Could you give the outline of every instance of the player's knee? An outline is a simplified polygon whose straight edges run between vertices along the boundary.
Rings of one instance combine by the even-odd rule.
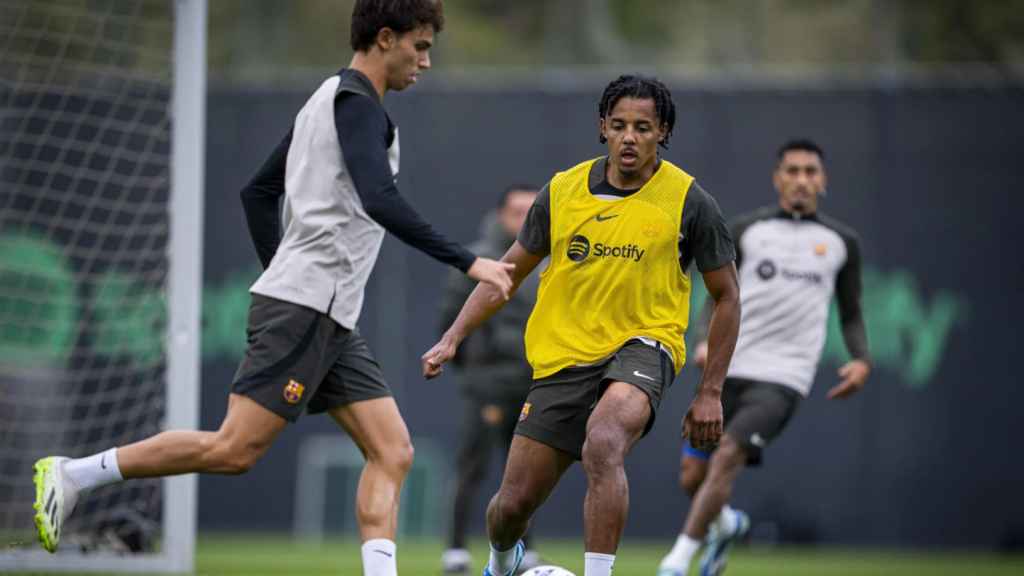
[[[225,473],[232,475],[239,475],[249,472],[259,459],[259,455],[243,451],[233,455],[225,461]]]
[[[401,442],[397,442],[387,448],[381,457],[381,461],[385,468],[394,473],[403,477],[406,475],[413,465],[415,451],[411,442],[407,439]]]
[[[712,457],[711,462],[711,467],[720,473],[727,472],[734,472],[743,466],[747,457],[745,449],[737,442],[729,436],[723,436],[722,440]]]
[[[514,522],[529,518],[536,506],[533,496],[525,491],[503,486],[497,496],[492,503],[494,513],[504,522]]]
[[[249,439],[233,437],[222,434],[217,434],[204,442],[204,457],[208,471],[231,475],[239,475],[248,472],[265,453],[267,446]]]
[[[622,465],[624,457],[624,443],[619,432],[609,427],[596,426],[588,431],[582,451],[582,461],[584,468],[588,475],[608,473]]]

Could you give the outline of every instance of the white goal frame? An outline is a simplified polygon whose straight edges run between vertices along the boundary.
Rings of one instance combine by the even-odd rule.
[[[196,429],[199,424],[200,315],[201,309],[203,207],[205,168],[205,136],[207,0],[172,0],[174,4],[174,46],[171,114],[172,122],[170,225],[167,284],[166,385],[167,390],[165,424],[168,429]],[[163,479],[162,539],[159,553],[120,556],[100,553],[81,554],[67,553],[48,554],[37,546],[35,550],[13,550],[0,552],[0,572],[33,572],[48,571],[190,573],[194,570],[196,528],[197,480],[194,474]]]

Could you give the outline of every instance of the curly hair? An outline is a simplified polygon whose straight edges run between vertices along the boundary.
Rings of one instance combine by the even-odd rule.
[[[654,101],[656,113],[660,124],[666,128],[665,136],[660,143],[662,147],[667,148],[675,124],[675,106],[670,92],[666,86],[656,78],[639,75],[622,75],[607,85],[598,104],[599,117],[604,120],[621,98],[650,99]],[[607,141],[601,134],[598,139],[602,144]]]
[[[353,9],[351,21],[350,44],[354,51],[366,51],[372,46],[380,29],[387,27],[399,34],[403,34],[424,25],[432,25],[435,33],[440,33],[444,25],[443,6],[442,0],[357,0]]]

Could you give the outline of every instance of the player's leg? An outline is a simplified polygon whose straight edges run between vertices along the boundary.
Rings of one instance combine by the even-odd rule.
[[[719,513],[731,495],[733,485],[747,459],[747,454],[736,440],[726,431],[710,460],[707,476],[697,492],[690,510],[684,529],[685,534],[698,541],[705,537],[709,524]]]
[[[692,502],[696,494],[707,475],[711,453],[693,447],[685,440],[681,460],[679,478],[680,487],[690,498]],[[692,557],[700,547],[700,541],[691,538],[683,532],[688,514],[684,514],[681,530],[672,548],[659,564],[659,575],[668,576],[683,575]]]
[[[696,494],[701,485],[704,481],[708,472],[711,453],[699,450],[691,446],[686,442],[681,460],[679,479],[680,488],[692,499]]]
[[[117,449],[117,464],[124,479],[155,477],[189,473],[241,474],[248,471],[265,453],[277,436],[287,426],[287,420],[247,397],[231,393],[227,413],[217,432],[177,430],[162,432],[152,437]]]
[[[691,539],[705,538],[705,550],[701,557],[700,572],[702,576],[716,576],[724,571],[729,546],[749,530],[750,521],[745,513],[731,509],[727,505],[736,478],[745,465],[760,465],[763,447],[782,431],[798,405],[799,393],[779,385],[745,380],[736,380],[732,384],[739,393],[736,410],[728,422],[722,442],[712,457],[708,476],[697,495],[684,531]]]
[[[363,541],[382,538],[393,540],[396,532],[400,490],[413,461],[413,448],[408,430],[392,397],[382,397],[333,408],[328,411],[332,418],[342,426],[362,452],[366,460],[357,488],[356,501],[357,522]]]
[[[681,461],[680,482],[683,489],[691,497],[691,506],[683,518],[681,529],[672,548],[659,564],[658,576],[681,576],[687,572],[690,562],[703,543],[702,538],[694,538],[685,531],[690,518],[695,512],[697,494],[707,478],[713,452],[697,449],[691,446],[688,441],[684,441],[683,454]],[[741,381],[727,377],[723,385],[722,400],[724,416],[727,430],[740,406],[740,397],[745,388]],[[730,513],[724,510],[719,515],[719,520]]]
[[[113,448],[85,458],[73,459],[50,457],[41,460],[35,464],[36,504],[35,521],[43,547],[52,553],[59,543],[61,527],[74,508],[80,496],[90,490],[128,479],[166,476],[190,473],[240,474],[246,472],[264,453],[286,424],[286,420],[245,397],[232,394],[227,415],[217,432],[177,430],[163,432],[146,439],[118,448]]]
[[[573,455],[529,437],[517,434],[512,441],[500,488],[490,501],[487,511],[487,527],[491,550],[491,557],[484,572],[485,576],[501,576],[514,573],[522,559],[523,548],[519,541],[527,531],[532,515],[547,498],[561,477],[575,459]]]
[[[363,542],[362,553],[364,576],[394,576],[397,571],[395,538],[401,487],[413,461],[413,449],[408,430],[379,365],[357,329],[347,333],[341,352],[309,405],[310,414],[325,411],[345,430],[364,455],[365,464],[358,483],[355,504],[357,522]]]
[[[607,576],[611,574],[621,534],[628,512],[628,485],[624,465],[625,457],[640,438],[652,429],[663,392],[671,383],[675,375],[670,356],[659,346],[655,347],[638,340],[631,340],[621,347],[603,367],[595,389],[591,392],[590,411],[585,430],[585,441],[582,447],[582,460],[587,477],[588,487],[584,505],[585,551],[585,576]]]
[[[466,408],[460,432],[460,442],[456,464],[457,471],[456,490],[453,502],[451,523],[448,546],[442,557],[442,569],[445,574],[463,574],[469,571],[471,559],[466,543],[466,536],[471,504],[475,498],[477,489],[486,474],[492,440],[486,419],[490,413],[484,411],[493,406],[483,404],[474,398],[465,398]]]
[[[611,569],[628,512],[629,501],[627,480],[624,465],[626,455],[643,434],[652,414],[652,409],[648,395],[642,390],[631,384],[616,381],[611,383],[602,395],[588,421],[586,440],[583,447],[582,460],[588,486],[584,504],[584,515],[586,575],[611,574]]]
[[[78,459],[47,457],[36,463],[34,480],[36,485],[36,522],[42,544],[49,551],[54,551],[59,541],[60,526],[72,511],[80,493],[125,479],[165,476],[187,473],[239,474],[248,470],[264,453],[289,420],[296,419],[333,359],[328,353],[331,334],[336,325],[328,318],[314,310],[274,299],[254,295],[249,314],[249,347],[236,375],[227,413],[217,432],[180,430],[163,432],[138,442]],[[304,398],[300,381],[305,382],[313,388]]]
[[[363,453],[366,461],[358,482],[356,497],[356,518],[362,541],[363,572],[365,576],[395,576],[397,572],[396,546],[394,540],[396,531],[401,487],[413,461],[413,447],[404,421],[393,398],[381,397],[329,409],[329,413],[345,430]]]
[[[492,430],[492,445],[500,448],[502,466],[507,461],[511,444],[514,438],[519,416],[522,411],[523,399],[512,399],[499,404],[501,412],[501,419]],[[519,570],[527,570],[543,563],[538,552],[534,548],[534,542],[529,527],[521,539],[524,545],[524,553],[522,562]]]

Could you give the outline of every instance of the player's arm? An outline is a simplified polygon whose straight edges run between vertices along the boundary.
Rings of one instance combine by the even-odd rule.
[[[740,314],[739,290],[735,265],[736,249],[729,229],[714,198],[694,182],[687,194],[683,211],[681,234],[684,239],[690,239],[680,252],[692,254],[694,262],[701,273],[712,303],[707,335],[708,356],[696,394],[683,420],[683,434],[695,448],[705,448],[717,443],[722,433],[723,423],[721,393],[726,372],[737,339]]]
[[[501,260],[515,265],[512,275],[514,291],[521,283],[543,259],[550,254],[550,185],[545,185],[538,194],[513,245]],[[502,303],[495,300],[493,289],[481,283],[470,295],[455,320],[439,342],[421,358],[424,377],[432,378],[441,373],[443,364],[454,356],[458,346],[471,332],[499,309]]]
[[[697,367],[703,369],[706,363],[708,354],[708,329],[712,313],[714,309],[714,302],[713,298],[707,298],[704,304],[695,327],[695,339],[697,343],[690,357]],[[735,251],[735,258],[734,262],[736,270],[740,269],[743,258],[741,238],[744,232],[757,218],[757,212],[746,214],[730,222],[729,228]]]
[[[862,389],[871,371],[868,342],[861,304],[861,261],[859,243],[855,236],[844,236],[847,249],[847,259],[837,277],[836,284],[836,294],[838,303],[840,323],[845,344],[852,359],[838,369],[838,374],[842,381],[828,392],[827,397],[831,399],[847,397]]]
[[[284,194],[286,160],[292,137],[292,129],[285,136],[246,186],[240,192],[249,230],[259,258],[264,268],[268,267],[280,243],[281,237],[281,227],[279,207],[279,199]]]
[[[510,265],[485,258],[478,258],[465,248],[445,238],[418,214],[399,193],[388,159],[389,135],[388,120],[382,108],[369,97],[361,94],[343,92],[337,96],[335,103],[335,124],[345,163],[365,211],[374,220],[405,243],[444,263],[455,267],[475,280],[494,285],[503,299],[507,299],[511,285]]]
[[[683,428],[684,437],[688,437],[693,445],[699,448],[717,443],[723,431],[723,418],[721,395],[726,374],[737,340],[740,317],[740,307],[739,290],[735,265],[731,261],[723,267],[701,274],[713,304],[710,321],[708,326],[707,357],[694,399],[684,419]]]
[[[442,372],[443,364],[453,358],[458,347],[464,339],[502,307],[506,300],[496,288],[489,284],[481,282],[476,287],[464,304],[455,320],[438,342],[421,357],[423,374],[428,379],[434,378]],[[501,262],[515,265],[511,270],[512,282],[510,294],[514,294],[522,282],[545,257],[528,252],[517,240],[502,258]]]

